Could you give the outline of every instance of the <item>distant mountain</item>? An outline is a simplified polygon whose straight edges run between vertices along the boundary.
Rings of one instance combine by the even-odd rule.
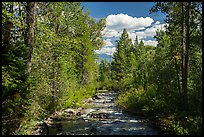
[[[113,61],[112,60],[112,56],[111,55],[103,54],[98,54],[98,62],[100,63],[102,59],[104,59],[109,62]]]

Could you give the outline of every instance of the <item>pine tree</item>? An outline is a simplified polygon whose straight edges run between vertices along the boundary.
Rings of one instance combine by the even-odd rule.
[[[130,62],[129,64],[129,59],[131,55],[131,48],[133,47],[131,39],[129,37],[126,29],[124,29],[122,34],[121,35],[120,39],[117,42],[117,44],[116,51],[113,56],[112,69],[112,79],[116,80],[116,82],[119,82],[124,81],[126,74],[129,70]]]

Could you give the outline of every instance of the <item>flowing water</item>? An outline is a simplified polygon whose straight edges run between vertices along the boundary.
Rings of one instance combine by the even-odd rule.
[[[112,91],[107,92],[103,93],[98,93],[98,95],[99,99],[96,99],[89,103],[90,108],[83,109],[83,114],[80,115],[71,120],[63,120],[55,124],[60,126],[50,127],[49,128],[49,135],[161,135],[162,133],[157,129],[152,126],[147,120],[142,117],[138,116],[132,116],[125,113],[118,109],[117,108],[114,103],[114,100],[117,94]]]

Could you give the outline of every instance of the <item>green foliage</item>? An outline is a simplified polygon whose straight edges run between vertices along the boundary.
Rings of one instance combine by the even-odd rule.
[[[188,127],[189,133],[196,135],[201,135],[202,133],[202,117],[200,116],[193,117],[191,116],[186,118],[187,119],[187,123],[186,127]]]
[[[171,134],[183,135],[187,135],[188,134],[187,130],[182,127],[179,121],[176,121],[175,118],[176,116],[175,115],[171,115],[171,116],[166,117],[168,118],[164,118],[161,120],[162,126],[162,130],[164,130],[170,133]]]
[[[2,134],[15,134],[15,130],[20,124],[20,118],[22,118],[24,113],[25,113],[25,107],[27,104],[27,100],[25,100],[25,97],[27,93],[25,90],[26,82],[27,78],[25,73],[26,69],[26,63],[25,65],[26,56],[25,58],[26,52],[26,47],[23,41],[23,37],[18,38],[22,34],[22,30],[19,29],[19,24],[20,23],[16,24],[20,18],[14,15],[19,12],[18,9],[15,9],[11,10],[13,7],[21,5],[20,3],[11,3],[3,2],[2,5],[2,130]]]
[[[186,55],[184,60],[182,57],[182,39],[184,42],[187,38],[185,33],[187,29],[184,23],[185,32],[182,32],[182,18],[186,20],[187,16],[182,17],[182,13],[181,3],[167,2],[158,2],[151,10],[152,13],[160,10],[168,15],[166,22],[169,24],[166,27],[166,31],[158,31],[155,37],[158,42],[156,47],[145,45],[142,41],[138,42],[137,36],[133,48],[129,51],[134,51],[132,56],[131,52],[126,52],[126,58],[125,56],[119,56],[120,47],[118,45],[112,64],[112,77],[113,89],[119,91],[119,95],[117,100],[117,104],[120,108],[129,112],[145,116],[158,124],[165,134],[184,135],[201,135],[202,133],[201,126],[202,128],[202,95],[201,90],[202,86],[201,81],[201,73],[202,75],[201,62],[201,34],[202,26],[200,20],[201,11],[198,8],[201,3],[191,2],[190,5],[191,14],[189,17],[191,18],[190,23],[190,28],[191,32],[190,36],[189,59],[187,81],[188,110],[184,105],[186,96],[183,89],[182,72],[181,66],[183,61],[188,57]],[[183,3],[186,11],[186,7],[190,3]],[[120,43],[125,43],[125,39],[122,42],[120,38]],[[129,56],[128,60],[122,61],[126,59]],[[121,50],[121,54],[125,52]]]
[[[103,89],[101,90],[110,89],[112,85],[111,82],[111,67],[110,62],[109,64],[106,60],[102,60],[100,64],[99,65],[99,71],[98,82],[99,84],[98,89]]]
[[[137,90],[133,89],[126,91],[121,92],[117,98],[117,102],[116,103],[118,107],[128,112],[146,116],[153,121],[154,121],[159,125],[160,125],[161,130],[163,130],[165,134],[169,134],[184,135],[191,134],[198,135],[202,134],[202,118],[199,116],[188,116],[189,114],[183,112],[179,110],[180,111],[174,111],[178,109],[178,104],[175,104],[171,103],[175,100],[167,98],[171,101],[165,101],[168,99],[165,99],[156,92],[158,92],[157,88],[152,85],[148,86],[148,87],[146,91],[144,91],[142,87]]]
[[[37,2],[33,8],[35,16],[34,21],[34,27],[30,26],[34,31],[34,35],[30,37],[27,35],[29,20],[27,5],[31,4],[30,2],[20,3],[14,2],[12,3],[4,2],[2,6],[3,28],[2,39],[3,37],[3,58],[2,73],[3,99],[2,103],[3,113],[3,134],[32,134],[32,131],[35,127],[37,121],[45,119],[48,116],[59,109],[71,107],[80,107],[82,104],[81,99],[95,95],[96,83],[96,79],[98,64],[95,62],[96,58],[94,50],[99,49],[103,44],[101,33],[105,26],[105,20],[101,19],[99,22],[95,22],[90,16],[88,12],[83,12],[79,2]],[[28,71],[27,64],[28,53],[31,53],[31,71]],[[30,47],[27,41],[28,37],[34,40],[33,47]],[[8,120],[13,122],[7,122]]]
[[[140,90],[131,89],[128,91],[123,92],[120,94],[119,95],[117,98],[117,103],[116,103],[118,107],[123,109],[127,111],[129,111],[133,113],[137,112],[137,110],[140,110],[143,105],[144,105],[142,101],[141,101],[143,94],[144,96],[144,92],[143,88],[138,89]]]
[[[166,132],[179,135],[192,134],[198,135],[202,134],[202,59],[202,13],[199,8],[202,4],[198,2],[185,3],[167,2],[158,2],[151,10],[151,12],[161,11],[168,15],[166,21],[169,24],[165,31],[158,31],[155,37],[158,42],[158,46],[144,45],[143,41],[139,42],[137,36],[133,44],[125,28],[120,38],[117,42],[117,47],[111,64],[103,60],[99,66],[95,61],[97,58],[93,50],[100,49],[103,43],[101,32],[105,26],[105,19],[102,19],[97,22],[90,17],[88,10],[84,13],[79,2],[38,2],[33,9],[35,14],[34,27],[30,26],[34,31],[33,39],[34,39],[33,47],[29,47],[27,34],[29,25],[29,17],[27,13],[29,2],[20,3],[16,2],[3,2],[2,5],[2,126],[2,134],[31,134],[35,127],[37,121],[42,120],[54,112],[63,108],[78,107],[82,105],[82,99],[90,97],[96,94],[96,89],[112,89],[119,92],[117,101],[117,105],[124,110],[146,116],[160,124],[161,128]],[[188,94],[183,94],[185,90],[180,86],[184,83],[181,65],[186,58],[189,58],[187,73],[187,84]],[[188,16],[183,14],[182,7],[185,7],[184,10],[190,9],[189,30],[186,24]],[[189,43],[189,56],[183,56],[182,47]],[[31,53],[31,71],[29,71],[28,62],[28,53]],[[187,41],[186,31],[190,30],[190,42]],[[183,102],[187,102],[190,109],[186,110]],[[188,100],[183,101],[184,97]]]

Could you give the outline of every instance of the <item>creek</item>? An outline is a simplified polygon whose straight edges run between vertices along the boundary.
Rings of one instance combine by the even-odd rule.
[[[53,125],[48,127],[49,132],[48,135],[161,135],[162,133],[156,128],[146,119],[140,116],[133,116],[128,114],[117,108],[114,102],[116,97],[117,93],[116,93],[112,91],[107,91],[109,92],[104,92],[98,93],[97,97],[86,102],[86,106],[88,106],[88,107],[77,109],[78,110],[70,109],[64,110],[63,113],[69,114],[69,119],[61,119],[51,124]]]

